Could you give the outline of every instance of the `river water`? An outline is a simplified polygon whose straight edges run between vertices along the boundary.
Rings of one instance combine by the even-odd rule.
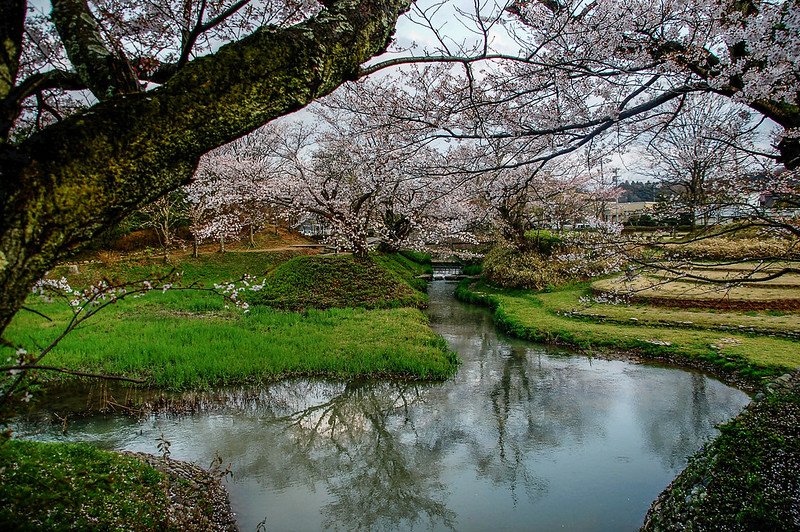
[[[105,448],[156,453],[159,437],[170,442],[171,457],[209,466],[217,453],[233,470],[226,484],[242,530],[315,530],[325,528],[345,530],[637,530],[651,502],[686,464],[686,458],[717,433],[713,426],[737,414],[750,400],[746,394],[699,373],[680,369],[587,358],[566,351],[512,339],[497,333],[486,310],[457,302],[452,295],[454,284],[434,281],[429,290],[431,325],[464,360],[455,378],[444,383],[288,381],[262,388],[223,391],[223,401],[192,415],[157,414],[138,420],[124,416],[98,416],[71,420],[65,434],[59,424],[21,423],[17,434],[44,440],[92,441]]]

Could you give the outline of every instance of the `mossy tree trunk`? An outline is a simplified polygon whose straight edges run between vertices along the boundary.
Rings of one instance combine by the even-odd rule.
[[[220,48],[215,54],[192,60],[155,91],[118,94],[107,85],[100,103],[44,129],[18,145],[0,141],[0,334],[20,307],[34,282],[56,263],[79,250],[134,210],[189,182],[201,154],[249,132],[271,120],[298,109],[357,76],[359,65],[386,48],[399,14],[408,7],[408,0],[342,0],[322,2],[327,7],[311,20],[285,29],[261,28],[248,37]],[[3,33],[20,30],[22,25],[2,24]],[[9,49],[2,62],[13,63],[15,51]],[[82,52],[80,39],[73,45],[78,55]],[[21,32],[11,36],[21,41]]]

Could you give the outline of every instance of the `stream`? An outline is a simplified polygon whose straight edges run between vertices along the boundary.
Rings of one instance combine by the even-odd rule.
[[[717,433],[714,426],[736,415],[750,400],[746,394],[695,371],[617,360],[593,359],[564,350],[509,338],[497,332],[487,310],[455,301],[453,283],[433,282],[429,289],[431,326],[458,352],[463,362],[453,380],[434,384],[359,380],[347,382],[292,380],[263,387],[222,390],[219,399],[193,415],[153,414],[142,419],[114,414],[71,419],[64,433],[60,423],[19,422],[17,435],[48,441],[91,441],[104,448],[156,453],[159,437],[170,442],[171,457],[208,466],[218,453],[233,472],[226,482],[241,530],[315,530],[325,528],[345,530],[637,530],[651,502],[685,466],[687,458]]]

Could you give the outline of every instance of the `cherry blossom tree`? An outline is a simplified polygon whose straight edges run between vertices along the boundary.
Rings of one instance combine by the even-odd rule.
[[[249,245],[254,246],[254,233],[262,229],[275,215],[271,189],[275,187],[274,180],[281,178],[281,171],[266,147],[276,140],[267,136],[268,130],[262,129],[214,150],[202,158],[193,182],[186,189],[190,205],[190,230],[194,236],[195,250],[200,242],[214,240],[220,242],[220,251],[225,252],[225,242],[239,238],[243,229],[247,228]]]
[[[731,114],[744,107],[775,132],[770,146],[753,148],[741,123],[738,133],[716,131],[717,145],[727,153],[726,168],[734,171],[722,188],[739,192],[724,201],[748,221],[736,227],[759,227],[797,236],[799,218],[788,209],[771,209],[744,199],[749,196],[767,193],[789,205],[800,193],[798,184],[800,70],[797,62],[800,45],[800,6],[794,1],[767,2],[650,0],[591,2],[579,0],[529,1],[475,3],[473,11],[451,10],[442,2],[412,10],[412,17],[436,37],[420,50],[367,67],[375,72],[396,67],[403,75],[402,81],[389,75],[360,84],[368,94],[366,107],[389,107],[391,120],[433,143],[456,144],[472,158],[451,158],[442,173],[471,174],[488,188],[495,172],[514,169],[530,177],[579,153],[590,169],[624,156],[643,166],[636,144],[643,139],[680,137],[681,125],[695,105],[701,109],[722,99]],[[474,38],[455,39],[448,31],[455,22],[471,28]],[[743,159],[760,158],[761,179],[755,180],[742,164]],[[506,200],[519,204],[531,196],[512,186]],[[691,164],[691,158],[684,152],[682,163]],[[681,149],[690,150],[688,139]]]
[[[451,185],[440,176],[426,174],[432,160],[441,159],[441,155],[435,150],[413,143],[415,139],[399,137],[382,127],[368,114],[358,115],[344,110],[340,100],[315,109],[320,122],[312,126],[305,124],[287,125],[271,133],[275,157],[282,161],[278,166],[285,176],[276,189],[274,202],[285,207],[285,215],[298,218],[309,214],[324,219],[332,231],[325,239],[334,247],[364,256],[371,248],[378,246],[385,250],[397,250],[403,247],[422,248],[449,238],[464,237],[469,215],[452,200],[455,194]]]
[[[753,142],[758,124],[752,124],[751,113],[731,105],[717,98],[706,97],[701,99],[694,97],[687,100],[681,109],[675,109],[674,118],[669,125],[656,133],[648,142],[643,152],[650,165],[641,172],[659,181],[662,190],[667,194],[673,211],[677,216],[686,215],[693,229],[699,216],[701,225],[706,226],[712,221],[712,214],[721,210],[738,196],[740,182],[759,169],[759,157]]]
[[[155,231],[166,258],[175,240],[175,232],[179,225],[184,221],[187,207],[185,194],[179,189],[168,194],[143,207],[140,212],[144,215],[143,227],[150,227]]]
[[[402,64],[424,64],[408,70],[421,80],[413,85],[397,84],[398,113],[414,124],[427,126],[433,135],[466,141],[537,143],[540,149],[526,149],[531,156],[525,163],[535,164],[582,148],[650,115],[669,114],[664,105],[693,93],[717,94],[742,103],[774,122],[781,130],[776,142],[779,160],[790,169],[798,165],[798,91],[800,80],[797,62],[800,21],[796,1],[742,2],[731,0],[650,0],[591,2],[580,0],[525,0],[505,3],[476,3],[474,12],[446,12],[443,2],[426,9],[417,7],[413,13],[417,23],[428,28],[438,40],[419,52],[373,65],[373,71]],[[454,21],[471,29],[474,38],[455,39],[446,32]]]
[[[398,17],[409,6],[407,0],[325,0],[319,3],[234,0],[215,2],[197,1],[53,0],[50,14],[39,13],[24,0],[11,0],[0,3],[0,214],[0,331],[4,330],[36,280],[55,263],[81,249],[133,211],[190,181],[200,155],[248,132],[273,119],[300,108],[358,75],[360,65],[386,48]]]

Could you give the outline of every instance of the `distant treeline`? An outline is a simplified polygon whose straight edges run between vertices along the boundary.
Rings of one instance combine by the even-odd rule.
[[[653,181],[649,182],[633,181],[626,180],[618,184],[622,191],[619,197],[619,202],[623,203],[634,202],[653,202],[658,200],[659,195],[663,193],[663,184]]]

